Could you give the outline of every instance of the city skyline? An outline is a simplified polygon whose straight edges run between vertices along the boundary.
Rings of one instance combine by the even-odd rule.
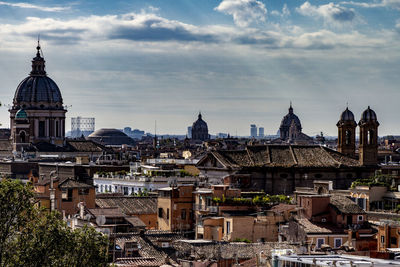
[[[118,2],[112,5],[104,1],[87,1],[83,3],[63,1],[19,2],[14,1],[0,2],[1,65],[3,70],[0,77],[3,82],[0,99],[5,107],[11,103],[15,89],[30,70],[30,61],[34,55],[37,35],[40,34],[48,74],[59,86],[63,94],[64,104],[72,106],[67,113],[67,131],[71,116],[96,117],[96,128],[122,128],[127,126],[153,132],[157,120],[157,133],[184,134],[197,117],[197,111],[201,110],[212,134],[221,132],[244,136],[248,135],[250,124],[263,125],[267,134],[276,134],[282,118],[286,113],[291,100],[306,134],[314,135],[322,131],[328,135],[337,135],[336,124],[347,103],[358,121],[362,112],[369,106],[376,111],[380,123],[379,136],[400,133],[396,113],[399,78],[398,74],[400,53],[397,43],[400,39],[399,1],[287,1],[225,0],[221,1],[138,1],[134,3]],[[9,127],[9,114],[6,108],[2,107],[0,117],[3,127]]]

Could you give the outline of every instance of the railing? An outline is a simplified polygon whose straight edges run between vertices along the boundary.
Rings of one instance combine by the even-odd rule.
[[[194,210],[197,211],[207,211],[211,213],[217,213],[218,211],[218,207],[216,206],[208,206],[204,205],[194,204]]]

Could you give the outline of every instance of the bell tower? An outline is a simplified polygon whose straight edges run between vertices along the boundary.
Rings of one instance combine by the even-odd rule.
[[[338,130],[338,141],[337,148],[338,152],[342,153],[351,157],[355,157],[355,153],[356,145],[355,143],[356,139],[356,127],[357,125],[354,119],[354,115],[347,107],[346,110],[341,113],[340,119],[337,124]]]
[[[361,164],[366,166],[375,165],[378,163],[378,129],[379,123],[377,119],[376,113],[368,106],[368,107],[362,114],[361,118],[359,122],[360,132],[359,139],[360,137],[359,154],[359,159]]]

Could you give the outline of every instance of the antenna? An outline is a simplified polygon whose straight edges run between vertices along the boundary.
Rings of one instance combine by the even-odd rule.
[[[157,134],[157,123],[155,119],[155,137]]]

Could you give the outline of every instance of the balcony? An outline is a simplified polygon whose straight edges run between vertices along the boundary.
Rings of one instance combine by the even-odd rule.
[[[204,205],[194,204],[194,210],[196,211],[200,211],[212,213],[217,213],[218,211],[218,206],[210,206]]]

